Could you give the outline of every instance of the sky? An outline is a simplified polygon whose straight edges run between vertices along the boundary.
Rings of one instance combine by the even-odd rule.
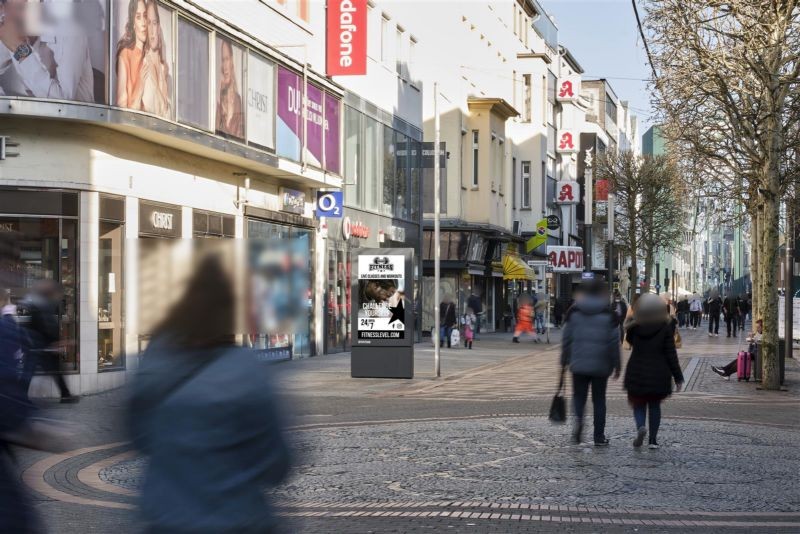
[[[645,80],[652,76],[645,51],[640,38],[632,5],[629,0],[540,0],[541,5],[556,19],[559,43],[569,49],[584,70],[584,78],[606,78],[620,100],[629,101],[634,113],[639,119],[639,130],[642,134],[652,125],[649,89]],[[645,12],[639,2],[639,14],[643,17]]]

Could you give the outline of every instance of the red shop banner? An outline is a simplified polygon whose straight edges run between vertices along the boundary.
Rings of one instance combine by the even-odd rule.
[[[359,75],[366,75],[367,37],[367,0],[327,0],[327,17],[326,70],[328,76]]]

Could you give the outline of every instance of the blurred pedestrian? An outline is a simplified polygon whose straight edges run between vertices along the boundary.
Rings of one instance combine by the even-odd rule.
[[[481,298],[481,291],[477,286],[473,286],[470,295],[467,300],[465,309],[470,308],[472,309],[476,317],[475,337],[476,341],[480,332],[480,320],[483,313],[483,304]]]
[[[573,306],[568,313],[562,337],[561,369],[569,368],[573,379],[573,399],[575,418],[575,425],[572,437],[573,443],[582,443],[584,411],[590,385],[592,393],[594,432],[594,445],[599,446],[606,446],[609,442],[605,435],[606,409],[606,391],[609,375],[616,379],[620,376],[620,342],[618,324],[616,317],[610,306],[605,284],[599,281],[592,281],[581,291],[584,295]]]
[[[515,327],[514,335],[512,339],[512,343],[519,343],[520,334],[527,333],[534,336],[534,340],[539,341],[534,331],[533,317],[534,311],[531,296],[524,294],[519,297],[518,302],[517,320]]]
[[[724,300],[722,309],[725,322],[726,323],[727,337],[730,338],[733,332],[733,338],[737,336],[738,319],[740,311],[738,305],[738,300],[736,296],[728,294]]]
[[[632,353],[625,372],[624,386],[628,393],[628,399],[633,408],[637,432],[633,445],[640,448],[648,431],[644,424],[649,417],[649,448],[655,449],[659,447],[657,439],[661,416],[661,402],[672,393],[672,380],[676,385],[676,391],[680,391],[684,380],[678,360],[673,334],[674,330],[671,319],[665,312],[663,302],[655,295],[645,294],[636,302],[633,318],[628,322],[626,339],[632,345]]]
[[[553,312],[554,316],[554,326],[557,328],[561,328],[563,318],[564,308],[562,299],[556,297],[554,304],[554,308]]]
[[[689,306],[690,319],[690,323],[691,329],[696,330],[700,324],[700,320],[702,313],[702,303],[699,295],[695,292],[692,296]]]
[[[289,472],[289,450],[283,436],[276,396],[271,385],[270,365],[257,360],[254,352],[235,346],[235,319],[237,310],[233,285],[218,259],[211,256],[201,263],[189,282],[185,293],[155,330],[133,385],[128,421],[134,445],[149,458],[141,492],[141,512],[150,532],[167,533],[274,532],[278,521],[266,499],[265,488],[277,485]]]
[[[445,341],[448,348],[451,348],[451,335],[453,328],[457,326],[457,320],[456,307],[449,295],[445,295],[439,309],[440,321],[440,347],[444,347]]]
[[[710,295],[707,301],[709,326],[708,332],[710,337],[713,336],[718,337],[720,314],[722,310],[722,301],[716,291],[713,291]]]
[[[0,532],[19,533],[41,532],[32,503],[14,467],[14,458],[11,452],[9,436],[21,431],[34,411],[33,406],[28,402],[26,384],[20,378],[18,371],[18,363],[25,344],[24,332],[17,325],[7,291],[3,290],[0,300],[0,364]]]
[[[59,319],[63,297],[63,291],[60,285],[55,280],[41,279],[35,283],[31,292],[21,301],[21,307],[25,312],[27,336],[29,340],[29,346],[24,356],[24,365],[23,378],[26,390],[32,380],[37,367],[50,374],[58,387],[62,403],[79,402],[79,397],[72,395],[65,381],[61,368],[61,354],[64,347],[60,341],[60,330]]]
[[[472,348],[474,337],[474,331],[475,325],[477,321],[476,317],[472,309],[468,308],[465,314],[464,319],[464,339],[465,347],[471,350]]]
[[[548,298],[541,298],[535,303],[534,307],[535,329],[537,336],[545,334],[546,327],[545,322],[545,316],[549,303]]]
[[[679,300],[676,306],[677,308],[677,313],[678,325],[680,328],[689,327],[689,322],[690,306],[687,295],[683,295]]]
[[[614,300],[612,307],[618,322],[620,330],[620,339],[622,340],[624,336],[623,324],[628,312],[629,306],[618,290],[614,290]]]

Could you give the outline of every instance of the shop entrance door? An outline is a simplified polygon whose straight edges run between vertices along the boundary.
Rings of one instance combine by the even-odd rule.
[[[328,264],[326,296],[326,353],[335,353],[349,350],[351,346],[351,293],[350,289],[351,269],[351,253],[342,243],[333,243],[328,252]]]

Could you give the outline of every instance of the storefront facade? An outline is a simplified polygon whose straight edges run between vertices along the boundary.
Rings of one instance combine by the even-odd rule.
[[[305,262],[302,278],[292,282],[304,303],[303,315],[288,332],[247,332],[242,341],[275,359],[311,356],[323,352],[323,303],[312,290],[321,283],[320,238],[312,208],[316,190],[340,188],[342,89],[323,76],[294,62],[210,13],[188,9],[183,3],[158,3],[158,18],[161,29],[163,82],[140,95],[130,91],[132,36],[126,35],[128,2],[80,2],[70,14],[88,33],[86,62],[76,74],[50,83],[50,90],[42,93],[24,71],[7,71],[0,78],[0,133],[7,149],[0,163],[0,243],[3,247],[0,287],[17,304],[39,278],[55,280],[65,289],[59,312],[62,344],[61,368],[73,393],[94,393],[122,385],[137,367],[139,354],[149,342],[141,311],[143,290],[159,265],[140,260],[148,244],[170,240],[211,239],[291,239],[296,261]],[[56,395],[52,380],[37,376],[31,394],[43,396]]]

